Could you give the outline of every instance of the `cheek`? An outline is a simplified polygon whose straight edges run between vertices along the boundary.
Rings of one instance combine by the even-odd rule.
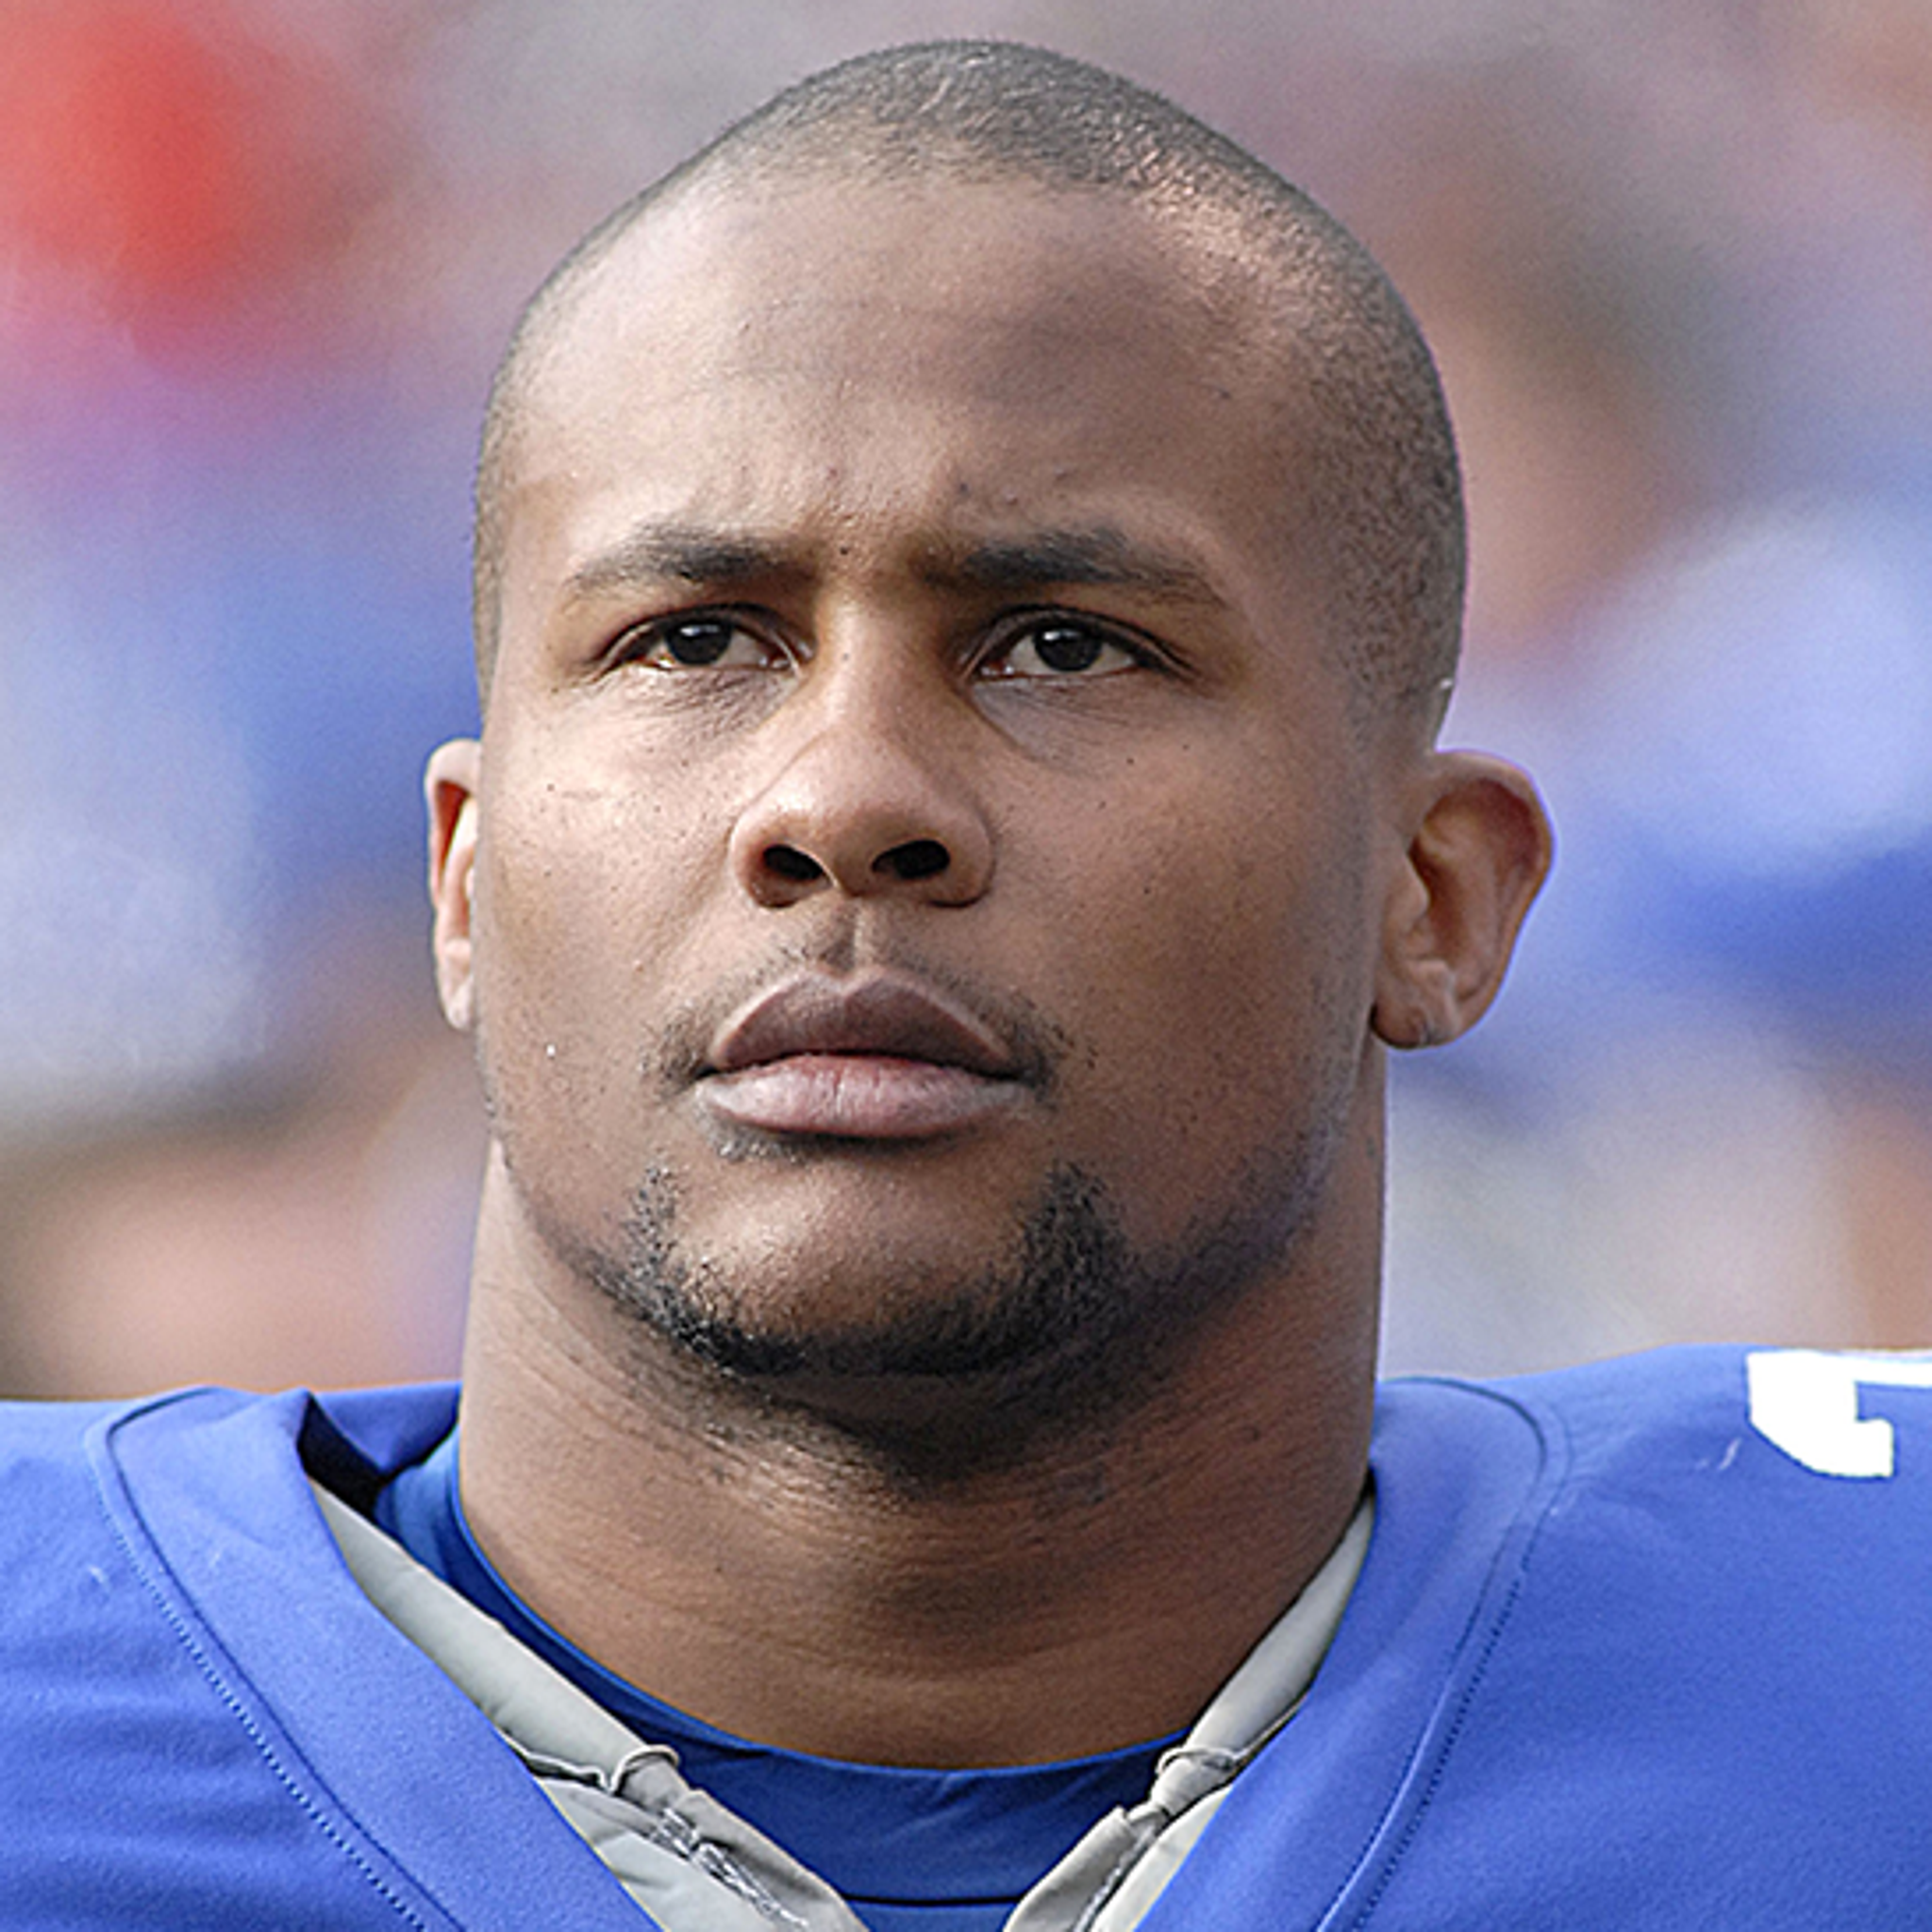
[[[649,1050],[651,1015],[660,1005],[668,945],[688,921],[692,893],[688,841],[638,790],[542,782],[515,793],[506,785],[503,802],[487,814],[478,867],[476,960],[477,1010],[484,1070],[506,1126],[544,1122],[601,1143],[618,1124],[635,1121]]]
[[[1117,847],[1136,861],[1111,876],[1105,904],[1069,923],[1089,954],[1076,1063],[1093,1099],[1092,1114],[1117,1141],[1115,1166],[1145,1198],[1177,1197],[1176,1206],[1247,1168],[1265,1149],[1300,1143],[1346,1091],[1363,1046],[1371,991],[1371,933],[1357,818],[1250,787],[1223,793],[1215,810],[1156,813],[1141,821],[1138,842]],[[1191,827],[1184,842],[1172,828]]]

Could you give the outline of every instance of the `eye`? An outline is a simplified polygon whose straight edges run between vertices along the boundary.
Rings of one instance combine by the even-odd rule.
[[[1030,618],[1010,629],[980,661],[979,675],[991,678],[1028,678],[1098,676],[1132,669],[1145,662],[1145,657],[1095,622],[1061,614]]]
[[[636,626],[620,639],[613,654],[614,660],[666,671],[707,669],[762,669],[786,662],[786,653],[738,618],[723,613],[698,613],[656,621]]]

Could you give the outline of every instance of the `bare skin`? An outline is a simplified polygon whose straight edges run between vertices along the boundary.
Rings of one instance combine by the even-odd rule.
[[[452,1022],[475,1030],[493,1112],[465,1368],[461,1482],[473,1526],[513,1588],[577,1644],[648,1691],[737,1734],[834,1757],[954,1766],[1046,1761],[1182,1728],[1333,1548],[1364,1482],[1374,1348],[1385,1048],[1452,1039],[1487,1007],[1548,852],[1528,783],[1494,761],[1431,751],[1424,716],[1359,724],[1320,588],[1297,575],[1275,370],[1241,346],[1265,325],[1256,275],[1125,202],[989,187],[818,186],[783,196],[686,197],[630,235],[568,319],[533,395],[508,508],[502,637],[482,742],[444,746],[429,774],[439,983]],[[1004,1335],[1029,1228],[1068,1174],[1105,1207],[1113,1294],[1062,1336],[932,1366],[933,1310]],[[756,1353],[724,1365],[666,1324],[640,1249]],[[640,1203],[669,1204],[641,1244]]]

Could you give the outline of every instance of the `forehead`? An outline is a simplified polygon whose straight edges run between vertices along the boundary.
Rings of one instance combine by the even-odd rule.
[[[1056,192],[1028,182],[922,178],[891,182],[809,177],[793,183],[761,175],[754,183],[698,185],[645,214],[587,275],[558,326],[550,373],[566,380],[641,333],[719,368],[804,359],[824,337],[799,338],[800,322],[844,313],[881,332],[895,319],[927,355],[946,323],[982,341],[979,368],[1013,377],[1029,358],[1069,346],[1093,358],[1123,342],[1168,359],[1180,379],[1190,364],[1253,365],[1252,342],[1269,284],[1251,233],[1213,208],[1191,208],[1184,219],[1117,192]],[[870,346],[889,350],[891,337],[880,334]]]
[[[1295,410],[1275,348],[1280,293],[1231,222],[1168,216],[1117,193],[1059,193],[1010,183],[813,183],[687,192],[644,217],[567,297],[533,359],[506,499],[506,576],[554,577],[572,551],[617,539],[626,520],[673,517],[706,525],[792,523],[926,542],[1002,534],[999,525],[1144,515],[1219,545],[1278,548],[1293,468],[1282,457]]]

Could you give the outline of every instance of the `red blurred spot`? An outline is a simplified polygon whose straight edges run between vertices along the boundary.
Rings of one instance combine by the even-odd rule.
[[[160,0],[56,0],[41,6],[1,3],[0,221],[27,254],[91,277],[102,301],[129,318],[194,323],[255,286],[279,277],[341,233],[346,204],[367,192],[366,144],[357,138],[364,118],[338,74],[317,62],[303,66],[250,38],[230,9],[204,3],[188,13]]]

